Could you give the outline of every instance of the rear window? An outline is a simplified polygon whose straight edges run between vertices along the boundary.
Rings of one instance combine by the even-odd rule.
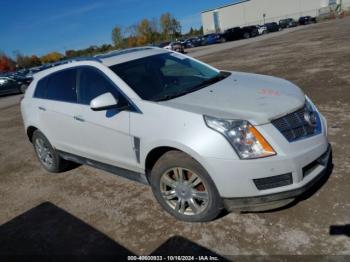
[[[40,98],[42,99],[46,98],[47,91],[47,87],[48,77],[46,77],[38,81],[34,94],[35,99],[36,98]]]
[[[69,70],[60,71],[51,75],[48,80],[47,87],[47,99],[55,100],[65,102],[77,103],[76,80],[76,69],[67,69]]]

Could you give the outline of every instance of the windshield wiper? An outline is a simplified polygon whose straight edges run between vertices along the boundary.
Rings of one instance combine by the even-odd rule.
[[[179,97],[196,91],[210,85],[218,82],[224,79],[230,75],[230,73],[226,72],[220,72],[217,76],[204,80],[203,82],[189,89],[184,92],[181,92],[172,94],[168,94],[163,96],[159,98],[154,100],[155,101],[165,101]]]
[[[230,75],[230,73],[224,72],[220,72],[217,76],[204,80],[203,82],[195,86],[189,90],[184,93],[185,94],[187,94],[195,91],[208,86],[212,84],[216,83],[226,78]]]
[[[201,84],[204,85],[213,84],[222,80],[229,76],[231,74],[224,72],[220,72],[218,75],[212,78],[206,80]]]
[[[187,92],[180,92],[182,93],[168,94],[163,96],[159,98],[154,100],[155,101],[157,102],[170,100],[183,95]]]

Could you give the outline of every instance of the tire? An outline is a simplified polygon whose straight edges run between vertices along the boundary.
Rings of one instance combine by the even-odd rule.
[[[244,33],[243,38],[245,39],[249,39],[250,38],[250,34],[248,33]]]
[[[198,162],[186,154],[178,151],[170,151],[166,153],[157,161],[152,170],[150,179],[152,190],[156,199],[167,212],[178,219],[189,222],[203,222],[210,221],[216,218],[223,208],[222,200],[214,183],[207,172]]]
[[[38,130],[36,130],[33,134],[32,140],[35,152],[37,157],[43,168],[49,172],[53,173],[57,173],[61,172],[66,171],[68,167],[70,162],[67,161],[61,158],[58,153],[52,146],[46,137]]]
[[[20,90],[20,93],[24,94],[26,91],[28,86],[24,84],[23,83],[20,87],[19,92]]]

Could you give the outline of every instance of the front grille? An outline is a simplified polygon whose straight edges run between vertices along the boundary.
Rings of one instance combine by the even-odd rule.
[[[263,178],[259,179],[255,179],[253,180],[258,190],[265,190],[280,187],[290,185],[293,183],[292,174],[290,173],[287,174],[270,177]]]
[[[308,123],[305,118],[306,106],[294,112],[272,121],[272,123],[282,134],[289,142],[292,142],[300,139],[309,137],[320,133],[320,120],[317,112],[315,112],[317,120],[317,125],[313,126]]]

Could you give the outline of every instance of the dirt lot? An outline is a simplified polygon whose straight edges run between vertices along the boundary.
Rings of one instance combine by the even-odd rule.
[[[38,244],[44,250],[58,250],[69,252],[69,248],[77,244],[76,252],[89,253],[99,243],[99,250],[117,250],[117,246],[126,252],[142,255],[150,254],[159,248],[158,253],[168,249],[178,252],[182,250],[201,250],[201,246],[221,255],[261,255],[272,254],[276,255],[303,254],[311,255],[324,254],[350,254],[350,233],[349,226],[339,230],[340,235],[330,235],[330,226],[337,225],[350,225],[350,133],[350,81],[350,18],[305,27],[297,31],[232,49],[200,57],[203,60],[222,69],[268,74],[288,79],[299,85],[316,103],[329,122],[329,136],[334,152],[334,170],[327,183],[310,198],[288,208],[273,212],[242,214],[229,214],[211,223],[195,224],[181,222],[166,214],[155,201],[150,188],[86,166],[62,174],[52,175],[45,172],[36,160],[31,146],[26,139],[23,129],[18,105],[0,109],[0,225],[0,248],[21,242],[21,246],[38,241],[38,235],[47,242]],[[18,240],[4,239],[1,235],[12,236]],[[48,242],[54,238],[57,242],[54,247]],[[115,249],[106,248],[115,243]],[[29,233],[29,239],[23,232]]]

